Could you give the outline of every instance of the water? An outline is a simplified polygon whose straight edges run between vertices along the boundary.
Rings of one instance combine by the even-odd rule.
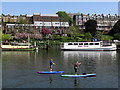
[[[118,88],[119,85],[118,80],[118,68],[120,52],[118,51],[61,51],[58,49],[51,49],[47,51],[46,50],[32,51],[3,51],[2,54],[2,87],[5,88]],[[37,71],[48,71],[49,69],[49,62],[50,58],[52,58],[56,64],[53,68],[53,70],[57,70],[55,71],[61,70],[65,71],[65,74],[74,74],[74,71],[72,63],[78,61],[82,63],[79,69],[78,68],[78,73],[81,74],[84,72],[87,73],[95,73],[98,75],[95,77],[84,78],[82,77],[78,78],[74,78],[60,77],[60,74],[50,74],[52,75],[44,74],[37,74]]]

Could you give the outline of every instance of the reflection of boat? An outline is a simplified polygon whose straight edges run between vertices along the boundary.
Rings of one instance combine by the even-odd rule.
[[[84,51],[62,51],[63,55],[66,61],[67,60],[68,60],[75,57],[75,58],[79,60],[80,59],[85,59],[86,58],[87,59],[100,60],[100,58],[104,58],[108,56],[113,60],[115,60],[116,56],[116,53],[118,52],[114,51],[104,51],[106,52],[102,51],[86,51],[88,52]],[[102,57],[103,56],[105,57]]]
[[[117,49],[115,44],[113,43],[104,43],[101,41],[97,41],[99,42],[65,42],[62,48],[61,46],[62,51],[63,50],[77,50],[90,51],[115,51]]]
[[[1,48],[3,51],[6,50],[19,50],[17,51],[22,50],[36,50],[37,48],[33,46],[30,45],[30,43],[2,43]]]

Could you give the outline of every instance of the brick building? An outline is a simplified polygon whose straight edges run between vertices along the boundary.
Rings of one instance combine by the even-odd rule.
[[[50,14],[45,14],[35,13],[32,15],[26,15],[28,14],[24,15],[16,16],[6,15],[2,14],[2,19],[5,24],[4,26],[4,30],[2,30],[6,33],[10,33],[14,32],[19,31],[17,28],[25,29],[24,31],[31,30],[35,33],[41,33],[42,28],[49,28],[51,31],[51,33],[59,34],[63,34],[67,33],[67,31],[69,27],[69,23],[67,22],[62,22],[57,14],[52,15]]]

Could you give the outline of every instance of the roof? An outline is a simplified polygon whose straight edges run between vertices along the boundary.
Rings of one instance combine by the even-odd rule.
[[[56,14],[41,14],[41,16],[59,16]]]

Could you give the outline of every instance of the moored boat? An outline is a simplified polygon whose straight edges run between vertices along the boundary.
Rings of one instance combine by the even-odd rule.
[[[117,48],[116,44],[112,43],[105,43],[102,41],[98,41],[94,42],[64,42],[61,48],[63,50],[73,50],[78,51],[76,50],[89,51],[115,51]]]
[[[23,51],[36,50],[38,48],[31,45],[29,44],[31,43],[3,43],[1,46],[2,51]]]

